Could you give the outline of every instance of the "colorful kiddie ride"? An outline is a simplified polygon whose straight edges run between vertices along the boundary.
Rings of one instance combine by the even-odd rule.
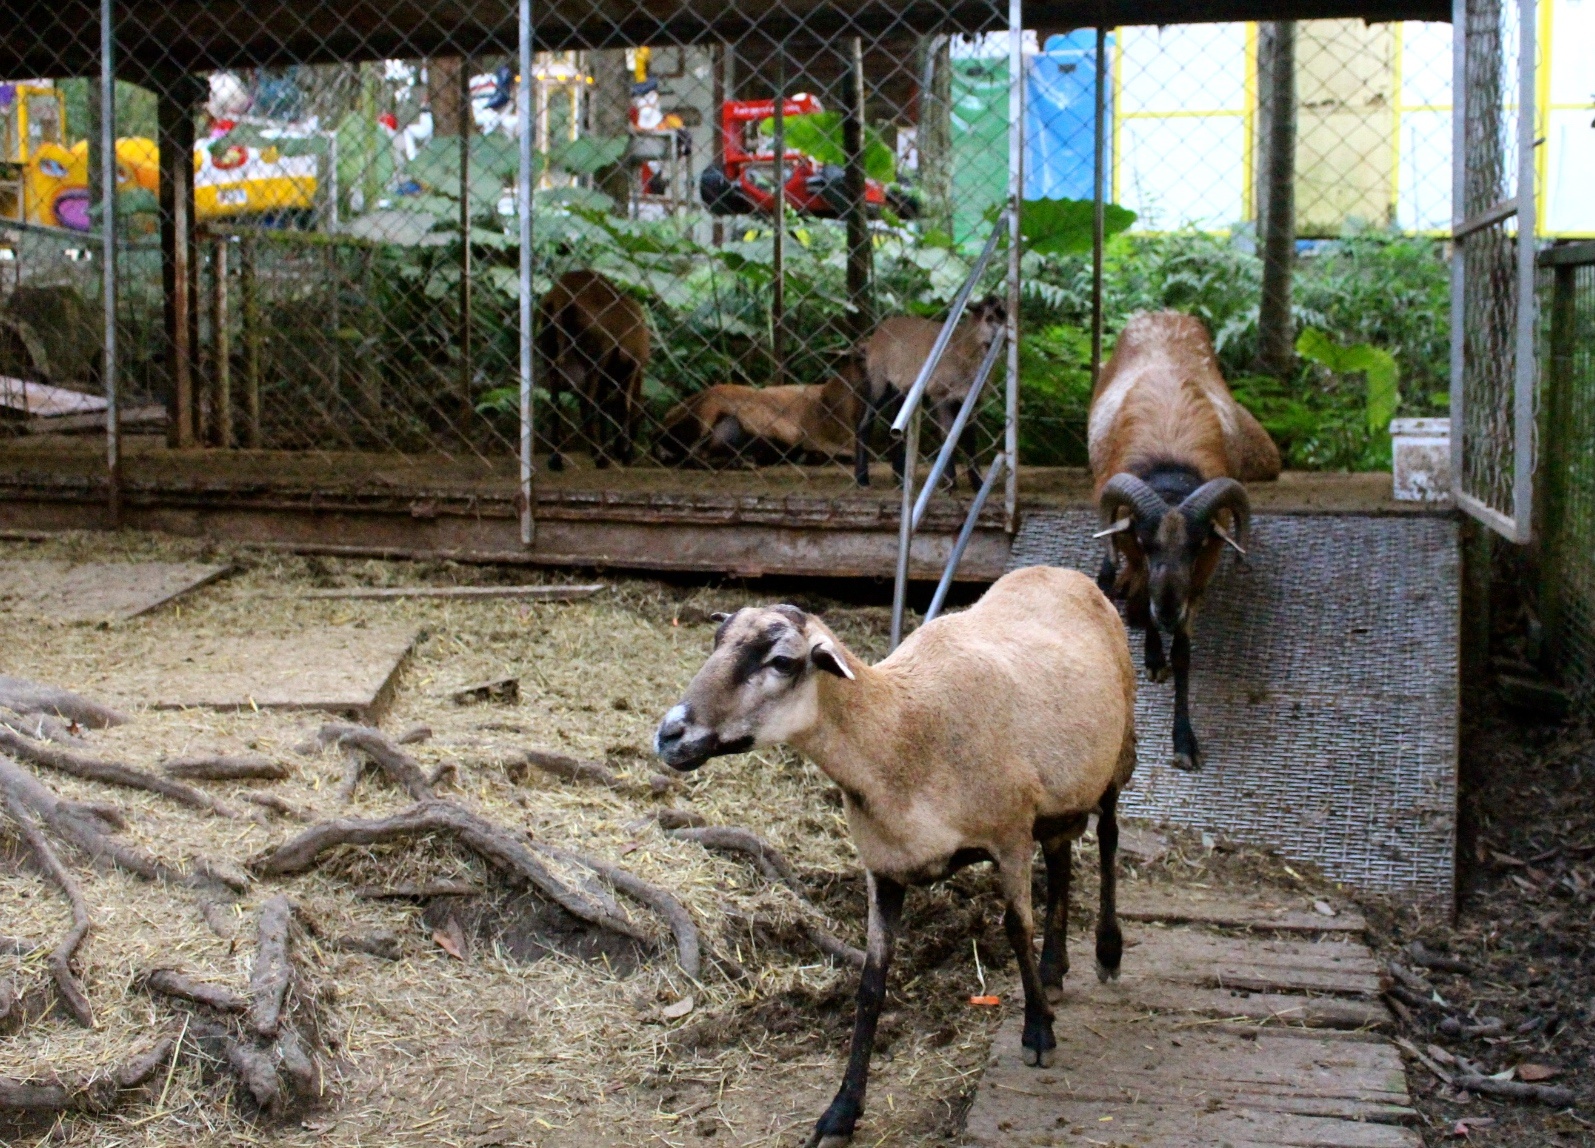
[[[43,82],[0,84],[0,218],[81,232],[92,229],[88,140],[82,139],[70,145],[64,97],[52,83]],[[265,216],[312,209],[318,188],[319,160],[315,155],[287,156],[269,142],[261,146],[240,139],[231,121],[217,121],[209,137],[196,143],[194,151],[195,215],[201,221],[240,216]],[[141,189],[154,195],[159,187],[159,152],[155,142],[141,136],[116,140],[117,184],[119,194]]]
[[[761,138],[760,125],[775,116],[774,100],[724,102],[721,118],[724,166],[706,168],[698,183],[701,199],[712,215],[774,214],[776,202],[775,151]],[[849,210],[845,169],[839,164],[822,162],[801,151],[785,147],[782,180],[786,208],[820,218],[840,218]],[[874,178],[865,179],[865,208],[873,216],[888,208],[901,218],[913,218],[917,212],[916,200],[897,187],[889,187]],[[781,112],[789,123],[799,117],[823,115],[825,109],[815,96],[801,92],[785,100]]]

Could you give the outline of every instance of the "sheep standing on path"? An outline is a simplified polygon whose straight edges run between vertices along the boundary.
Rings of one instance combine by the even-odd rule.
[[[1139,313],[1127,322],[1095,387],[1088,421],[1088,444],[1096,495],[1109,548],[1098,578],[1103,591],[1125,601],[1130,623],[1145,632],[1145,670],[1155,682],[1170,676],[1160,630],[1171,631],[1175,701],[1172,765],[1183,770],[1200,770],[1203,760],[1188,711],[1191,635],[1196,609],[1227,544],[1243,554],[1251,507],[1242,481],[1275,480],[1281,471],[1280,453],[1262,425],[1231,396],[1207,331],[1199,320],[1177,312]]]
[[[994,861],[1006,907],[1005,927],[1017,958],[1025,995],[1023,1043],[1027,1064],[1049,1065],[1056,1045],[1049,992],[1059,989],[1067,969],[1066,918],[1072,840],[1084,832],[1090,812],[1099,812],[1102,899],[1095,942],[1099,978],[1117,977],[1123,946],[1115,912],[1116,800],[1136,764],[1133,713],[1135,678],[1123,625],[1112,605],[1086,575],[1036,566],[1003,576],[973,608],[925,624],[878,666],[865,665],[821,621],[790,605],[744,609],[723,618],[709,658],[657,729],[655,747],[662,760],[679,769],[696,769],[710,758],[783,742],[810,757],[842,791],[850,832],[866,871],[869,902],[868,938],[850,1058],[839,1093],[818,1123],[809,1144],[835,1148],[849,1141],[862,1111],[871,1050],[906,887],[936,881],[975,861]],[[1032,868],[1035,842],[1041,842],[1049,875],[1043,951],[1039,966],[1033,949]]]

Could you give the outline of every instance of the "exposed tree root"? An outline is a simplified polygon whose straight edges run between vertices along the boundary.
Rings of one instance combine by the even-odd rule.
[[[251,975],[250,1025],[258,1036],[269,1038],[276,1037],[280,1028],[284,1003],[293,973],[289,952],[289,928],[293,913],[292,905],[286,896],[279,894],[271,898],[263,905],[259,919],[257,956]]]
[[[305,822],[312,820],[311,815],[293,805],[278,795],[260,792],[250,792],[242,795],[243,800],[272,811],[290,819]]]
[[[177,759],[162,763],[163,772],[170,777],[195,780],[286,780],[291,774],[287,766],[264,757],[249,755],[237,756],[205,755]]]
[[[674,779],[661,773],[652,774],[646,787],[642,787],[628,781],[600,763],[583,760],[548,750],[532,748],[523,750],[519,764],[531,767],[564,780],[597,785],[628,795],[659,794],[665,792],[675,784]]]
[[[806,910],[818,916],[824,916],[810,899],[791,866],[775,848],[751,831],[738,827],[715,826],[668,829],[667,834],[673,838],[696,841],[706,848],[741,853],[751,858],[756,868],[768,879],[786,885]],[[835,959],[861,968],[865,962],[865,952],[846,943],[813,922],[804,922],[802,928],[816,947]]]
[[[46,714],[69,720],[89,728],[97,729],[126,723],[128,719],[118,712],[70,691],[21,679],[0,675],[0,705],[20,714]]]
[[[81,985],[71,968],[71,961],[91,926],[88,910],[79,886],[64,866],[45,836],[32,811],[8,789],[3,796],[7,810],[20,829],[38,865],[61,889],[71,905],[73,926],[50,954],[48,963],[60,995],[76,1019],[87,1028],[94,1025],[92,1009]]]
[[[145,987],[160,994],[200,1004],[222,1013],[241,1014],[249,1008],[249,1002],[229,989],[193,979],[173,969],[158,968],[149,972],[143,979]]]
[[[666,890],[643,880],[626,870],[609,862],[583,854],[538,843],[535,847],[551,857],[585,867],[601,875],[623,894],[650,907],[668,922],[676,942],[679,962],[683,971],[696,981],[701,974],[701,949],[698,931],[685,906]]]
[[[45,713],[21,714],[0,704],[0,722],[21,734],[39,740],[82,748],[87,746],[88,742],[74,734],[70,726]]]
[[[220,801],[186,784],[157,776],[120,763],[106,761],[55,748],[19,734],[8,726],[0,725],[0,748],[30,762],[80,778],[157,793],[187,805],[226,817],[237,817],[236,813]]]
[[[174,1040],[165,1036],[149,1050],[115,1069],[72,1080],[17,1081],[0,1079],[0,1110],[20,1115],[29,1114],[42,1115],[72,1111],[99,1113],[112,1109],[120,1098],[119,1093],[139,1087],[151,1080],[173,1054]]]
[[[432,787],[435,783],[414,759],[401,751],[379,731],[370,727],[338,723],[326,723],[315,735],[314,743],[322,747],[335,744],[358,750],[366,755],[381,768],[385,774],[417,801],[433,797]],[[358,768],[354,774],[358,781]]]

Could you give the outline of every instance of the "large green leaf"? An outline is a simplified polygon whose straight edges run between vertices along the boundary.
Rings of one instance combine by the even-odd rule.
[[[785,147],[804,153],[822,164],[845,166],[846,156],[843,140],[843,115],[838,112],[822,112],[787,118],[784,123]],[[863,157],[866,176],[883,183],[890,183],[896,179],[895,157],[891,149],[874,129],[866,126]],[[759,131],[765,135],[774,135],[774,119],[763,120]]]
[[[1021,234],[1029,250],[1043,254],[1069,255],[1089,253],[1093,247],[1094,201],[1079,199],[1034,199],[1022,201]],[[1104,239],[1109,238],[1128,229],[1137,217],[1133,211],[1116,204],[1104,204]]]
[[[582,136],[577,139],[563,142],[550,148],[549,155],[549,166],[577,175],[591,175],[619,162],[626,152],[627,140],[621,137]]]
[[[1366,381],[1365,410],[1366,425],[1370,434],[1379,434],[1385,431],[1401,403],[1399,365],[1390,353],[1366,343],[1343,347],[1321,330],[1309,327],[1303,330],[1296,343],[1297,354],[1337,374],[1363,373]]]

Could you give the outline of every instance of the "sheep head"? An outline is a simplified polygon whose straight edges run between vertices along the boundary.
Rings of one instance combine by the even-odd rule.
[[[1249,500],[1243,485],[1231,477],[1218,477],[1205,482],[1176,505],[1171,505],[1148,484],[1134,474],[1120,473],[1108,481],[1099,497],[1099,508],[1105,528],[1100,534],[1110,538],[1131,567],[1133,580],[1145,584],[1153,622],[1170,633],[1188,625],[1193,604],[1199,598],[1216,567],[1221,547],[1228,544],[1242,554],[1249,521]],[[1226,529],[1217,516],[1226,512],[1232,520],[1232,529]]]
[[[692,770],[712,758],[786,741],[814,727],[819,717],[817,673],[825,673],[850,680],[856,676],[838,640],[821,621],[788,604],[764,608],[744,608],[731,615],[714,615],[719,624],[710,656],[694,677],[682,699],[665,714],[655,736],[655,751],[663,762],[677,769]]]

